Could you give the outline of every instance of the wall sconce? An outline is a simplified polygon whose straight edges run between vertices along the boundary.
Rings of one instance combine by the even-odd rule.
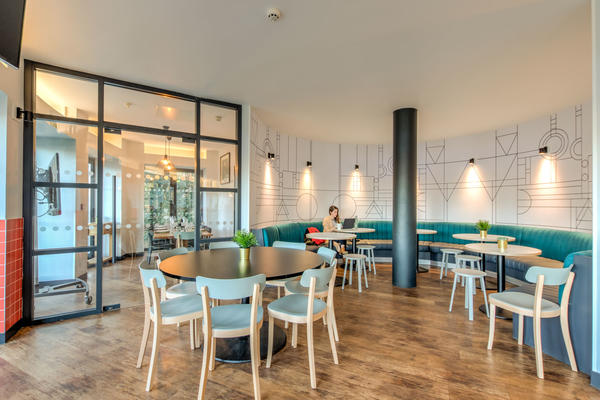
[[[355,171],[359,171],[359,165],[357,164],[355,164],[355,168],[354,169]]]
[[[547,154],[548,152],[548,146],[544,146],[544,147],[539,148],[539,154]]]
[[[469,164],[472,166],[474,166],[475,162],[475,160],[476,159],[472,158],[469,160]]]
[[[275,159],[275,154],[273,153],[267,153],[267,164],[271,165],[271,161]]]
[[[307,161],[306,166],[309,168],[313,167],[312,166],[312,162],[311,161]]]

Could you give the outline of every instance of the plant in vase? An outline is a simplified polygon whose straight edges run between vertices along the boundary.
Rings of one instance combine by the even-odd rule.
[[[488,231],[491,227],[491,224],[486,220],[478,220],[476,224],[475,223],[476,229],[478,229],[479,230],[481,238],[486,240]]]
[[[249,259],[249,253],[250,247],[257,246],[257,241],[255,235],[251,232],[239,230],[234,234],[233,240],[240,248],[240,258],[245,259]]]

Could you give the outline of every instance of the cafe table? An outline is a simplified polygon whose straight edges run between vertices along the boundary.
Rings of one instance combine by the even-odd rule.
[[[499,247],[497,243],[471,243],[465,245],[465,249],[478,253],[493,255],[497,256],[497,290],[499,293],[505,291],[505,256],[534,256],[539,255],[543,252],[536,248],[517,245],[508,245],[506,249],[502,251]],[[500,309],[497,313],[497,318],[504,319],[511,319],[513,314],[502,313]],[[480,310],[485,311],[485,307],[480,306]]]
[[[427,229],[417,229],[416,232],[417,251],[416,254],[416,271],[419,273],[424,273],[429,271],[428,269],[422,268],[419,265],[419,240],[420,240],[419,236],[422,235],[432,235],[437,234],[437,230]]]
[[[488,234],[484,239],[480,234],[474,233],[458,233],[451,236],[456,239],[475,242],[481,242],[479,243],[488,242],[496,242],[500,238],[506,238],[508,242],[513,242],[516,240],[514,237],[503,235],[494,235]],[[480,253],[482,260],[482,270],[485,271],[486,269],[486,261],[483,253]]]
[[[236,279],[265,274],[268,280],[276,280],[300,276],[305,270],[320,267],[324,263],[319,254],[307,251],[294,249],[267,247],[252,247],[250,251],[249,260],[240,259],[240,250],[235,248],[218,249],[197,251],[171,257],[160,263],[160,270],[167,276],[172,278],[190,281],[195,281],[197,276],[218,279]],[[236,363],[250,362],[249,336],[226,339],[217,338],[216,359],[223,362]],[[283,329],[275,325],[273,351],[279,351],[286,345],[286,335]],[[267,352],[268,324],[264,323],[261,332],[261,358],[266,358]],[[267,318],[266,308],[263,317]],[[241,301],[248,302],[249,298]]]
[[[354,234],[355,236],[352,240],[352,248],[354,253],[356,253],[356,235],[370,233],[372,233],[376,231],[374,228],[356,227],[357,228],[337,229],[334,231],[336,232]]]
[[[329,241],[328,245],[330,249],[333,249],[333,241],[343,241],[352,240],[355,244],[356,234],[350,233],[338,232],[332,231],[330,232],[320,232],[310,233],[305,236],[310,239],[325,240]],[[345,283],[342,277],[336,277],[336,282],[335,286],[341,286]]]

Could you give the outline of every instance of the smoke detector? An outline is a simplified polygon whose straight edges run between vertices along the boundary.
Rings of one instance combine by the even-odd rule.
[[[267,19],[268,19],[273,22],[277,21],[280,19],[281,15],[281,13],[279,9],[275,8],[271,8],[267,10]]]

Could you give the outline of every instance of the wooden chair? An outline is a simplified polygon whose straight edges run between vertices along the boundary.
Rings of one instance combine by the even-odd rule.
[[[491,307],[490,314],[490,322],[488,346],[488,350],[492,349],[494,337],[496,306],[519,315],[518,334],[518,344],[523,345],[523,330],[524,316],[533,317],[533,328],[537,375],[539,379],[544,379],[541,327],[541,318],[553,318],[559,316],[560,320],[563,338],[572,370],[577,372],[577,366],[571,340],[568,319],[569,298],[575,274],[571,271],[572,265],[567,268],[530,267],[526,275],[526,280],[531,283],[536,282],[535,295],[524,293],[507,291],[490,294],[489,301]],[[561,285],[565,284],[561,300],[559,305],[542,298],[544,285]]]
[[[166,285],[166,280],[161,271],[154,269],[146,269],[141,266],[139,267],[143,290],[145,307],[145,317],[143,334],[136,368],[140,368],[142,364],[148,339],[150,328],[150,324],[153,323],[153,335],[152,350],[146,386],[146,391],[150,391],[153,377],[157,362],[160,336],[160,326],[165,325],[176,324],[186,321],[190,321],[190,346],[193,351],[196,347],[196,333],[195,329],[196,325],[194,322],[203,317],[203,306],[201,297],[196,294],[194,295],[184,296],[169,300],[161,301],[161,293]]]
[[[306,250],[306,243],[289,242],[279,241],[275,241],[272,247],[279,248],[285,248],[301,250]],[[268,287],[277,287],[277,298],[279,299],[281,296],[281,288],[285,287],[286,282],[297,279],[298,278],[292,277],[292,278],[277,280],[270,280],[266,283]]]
[[[170,299],[193,294],[198,294],[195,282],[188,282],[179,280],[180,282],[166,289],[165,296],[166,299]],[[157,267],[160,267],[160,263],[165,260],[171,257],[178,255],[183,255],[189,252],[185,247],[179,247],[174,249],[158,252]]]
[[[218,242],[210,242],[209,244],[209,248],[210,250],[228,248],[239,248],[238,244],[232,241],[220,241]]]
[[[193,232],[178,232],[175,234],[176,238],[176,247],[179,248],[185,247],[184,242],[193,241],[195,241],[195,232],[191,231]],[[192,251],[194,250],[194,246],[190,246],[192,247],[186,247],[188,251]]]
[[[270,368],[272,358],[274,325],[274,320],[278,319],[292,323],[294,327],[292,338],[292,346],[297,347],[297,324],[307,324],[307,341],[311,388],[316,389],[316,380],[313,337],[313,322],[326,315],[328,320],[327,326],[334,363],[339,364],[333,330],[334,323],[332,319],[332,314],[328,312],[332,307],[336,273],[336,265],[322,269],[311,269],[304,271],[300,280],[301,285],[308,288],[308,295],[302,294],[292,294],[273,301],[268,306],[269,320],[268,351],[266,367]],[[315,297],[315,293],[327,291],[327,303]]]
[[[262,274],[255,276],[237,279],[216,279],[200,277],[196,278],[197,288],[201,295],[204,314],[203,324],[204,342],[203,360],[200,379],[198,399],[204,398],[208,372],[214,370],[215,360],[216,338],[232,338],[250,335],[251,362],[255,399],[261,399],[258,369],[260,362],[260,329],[263,323],[262,293],[266,280],[266,275]],[[210,307],[210,300],[233,300],[250,297],[252,296],[251,304],[232,304]]]

